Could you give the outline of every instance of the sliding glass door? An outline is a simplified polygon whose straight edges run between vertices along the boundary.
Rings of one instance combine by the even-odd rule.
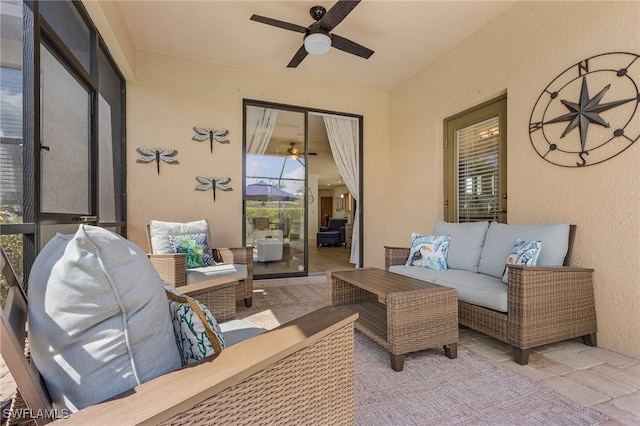
[[[305,275],[308,269],[306,235],[308,192],[306,182],[307,177],[306,128],[306,112],[293,109],[271,108],[257,104],[245,103],[245,238],[246,246],[254,246],[254,277],[300,275]]]

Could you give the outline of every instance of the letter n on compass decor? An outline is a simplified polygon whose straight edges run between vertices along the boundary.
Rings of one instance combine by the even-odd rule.
[[[568,68],[551,82],[541,93],[532,111],[529,126],[530,140],[537,153],[548,162],[565,167],[579,167],[597,164],[616,156],[638,141],[640,137],[640,55],[632,53],[614,52],[590,57]]]

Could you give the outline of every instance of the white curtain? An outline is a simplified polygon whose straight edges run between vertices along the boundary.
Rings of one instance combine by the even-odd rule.
[[[276,123],[278,114],[278,110],[261,107],[252,106],[248,105],[246,112],[246,123],[247,145],[246,150],[248,154],[262,156],[266,150]]]
[[[358,119],[349,117],[321,114],[324,120],[332,153],[338,169],[349,191],[355,200],[358,201],[359,191],[359,169],[358,156],[359,138]],[[360,256],[359,249],[359,211],[361,207],[360,202],[357,202],[354,216],[350,263],[356,264],[359,268],[359,260]]]

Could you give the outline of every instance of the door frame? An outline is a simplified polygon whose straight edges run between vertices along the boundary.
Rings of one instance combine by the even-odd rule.
[[[359,256],[358,267],[363,267],[364,251],[364,237],[363,233],[364,225],[363,201],[364,195],[363,162],[363,155],[364,117],[361,115],[344,112],[326,110],[260,100],[244,98],[242,107],[243,125],[242,189],[243,190],[242,201],[242,236],[243,246],[247,245],[244,237],[246,234],[246,204],[245,200],[246,184],[246,106],[252,106],[301,112],[305,113],[305,147],[308,143],[308,119],[310,113],[335,115],[348,117],[358,119],[359,142],[358,153],[359,175],[359,189],[358,200],[359,209],[358,213],[359,227]],[[305,222],[304,229],[305,239],[304,272],[294,272],[283,274],[263,275],[264,278],[277,278],[309,276],[308,267],[308,226],[309,222],[308,205],[308,199],[305,199]],[[308,170],[305,166],[305,184],[308,184]]]

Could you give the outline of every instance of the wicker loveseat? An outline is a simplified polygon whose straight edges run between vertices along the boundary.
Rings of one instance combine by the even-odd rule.
[[[1,312],[1,353],[18,387],[11,409],[2,414],[9,417],[8,424],[46,424],[54,420],[66,424],[128,425],[227,424],[352,424],[354,420],[354,346],[353,323],[358,316],[347,309],[326,307],[229,347],[219,353],[183,368],[157,377],[107,400],[83,408],[73,413],[53,403],[48,389],[35,363],[24,353],[27,334],[27,298],[3,250],[0,245],[0,268],[10,286],[6,302]],[[29,342],[32,348],[37,343],[33,328],[29,326]],[[119,380],[120,371],[106,372],[114,380]],[[153,322],[147,326],[151,335],[157,326]],[[29,320],[33,311],[29,306]],[[85,376],[77,383],[83,384]]]
[[[449,270],[437,271],[405,265],[410,254],[410,248],[385,246],[385,264],[386,270],[441,285],[458,289],[458,306],[459,324],[491,336],[512,346],[514,360],[521,365],[527,365],[531,348],[542,345],[582,336],[585,344],[596,346],[596,314],[592,279],[593,269],[569,266],[576,225],[560,224],[546,225],[508,225],[495,223],[473,224],[455,224],[437,222],[435,235],[451,235],[448,258]],[[542,239],[542,246],[537,266],[504,265],[510,251],[506,241],[513,245],[520,234],[523,239]],[[508,285],[495,275],[489,276],[491,269],[487,264],[492,259],[504,259],[501,270],[508,266]],[[550,254],[556,254],[556,262],[549,259]],[[549,250],[546,258],[541,257],[545,249]],[[558,246],[553,248],[553,238]]]

